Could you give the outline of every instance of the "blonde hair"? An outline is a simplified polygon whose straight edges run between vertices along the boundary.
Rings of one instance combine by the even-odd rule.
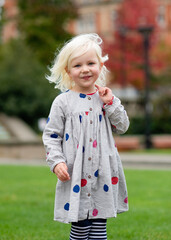
[[[52,75],[46,77],[51,83],[55,83],[55,88],[59,89],[63,92],[73,87],[74,85],[67,72],[67,69],[69,69],[70,63],[72,59],[78,57],[82,55],[92,48],[95,49],[98,58],[100,63],[103,63],[108,60],[108,56],[107,55],[103,57],[102,52],[101,45],[103,41],[102,40],[98,35],[99,34],[92,33],[88,34],[82,34],[77,36],[73,38],[65,44],[56,57],[53,66],[49,69]],[[106,75],[108,71],[104,64],[103,65],[100,74],[96,82],[97,84],[101,86],[105,86],[106,84]]]

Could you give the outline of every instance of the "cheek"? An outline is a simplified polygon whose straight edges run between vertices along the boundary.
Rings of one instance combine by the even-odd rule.
[[[94,69],[94,73],[97,75],[99,75],[101,71],[99,68],[95,68],[97,69]]]
[[[76,70],[75,70],[73,71],[72,71],[68,73],[70,78],[72,79],[77,77],[79,74],[80,73]]]

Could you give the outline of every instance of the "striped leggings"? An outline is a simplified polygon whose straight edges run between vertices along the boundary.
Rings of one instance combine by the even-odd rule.
[[[70,236],[70,240],[107,240],[106,225],[106,219],[93,219],[95,220],[85,219],[87,220],[80,221],[76,223],[72,223],[71,228]]]

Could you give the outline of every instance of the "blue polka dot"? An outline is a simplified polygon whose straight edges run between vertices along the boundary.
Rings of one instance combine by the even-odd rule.
[[[50,117],[48,117],[46,123],[48,123],[50,121]]]
[[[100,113],[99,118],[100,123],[102,120],[102,115]]]
[[[98,169],[94,174],[95,177],[98,177]]]
[[[67,92],[71,91],[69,90],[69,89],[65,91]]]
[[[67,202],[64,206],[64,209],[67,211],[69,211],[70,204],[68,203]]]
[[[53,138],[58,138],[58,136],[55,132],[54,134],[51,134],[50,137]]]
[[[86,95],[81,93],[80,92],[80,96],[79,94],[80,98],[86,98]]]
[[[83,116],[79,115],[80,123],[82,122],[82,117]]]
[[[66,133],[66,141],[68,141],[69,137],[69,135],[70,134]]]
[[[105,192],[108,192],[109,188],[108,185],[105,184],[103,188]]]
[[[79,185],[75,185],[73,188],[73,190],[76,194],[77,193],[81,190],[80,189]]]
[[[82,151],[84,154],[85,149],[84,145]]]

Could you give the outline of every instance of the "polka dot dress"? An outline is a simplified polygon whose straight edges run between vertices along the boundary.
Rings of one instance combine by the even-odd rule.
[[[129,121],[126,113],[119,99],[115,96],[111,105],[104,105],[99,97],[98,92],[88,95],[82,93],[78,93],[70,90],[65,93],[60,94],[53,102],[51,109],[43,135],[43,140],[47,154],[46,155],[46,160],[52,172],[56,164],[63,162],[67,164],[69,174],[71,179],[65,183],[58,180],[56,188],[54,216],[54,220],[67,223],[86,219],[88,215],[89,219],[117,217],[117,213],[128,211],[128,199],[126,183],[122,165],[113,137],[112,131],[123,134],[129,126]]]

